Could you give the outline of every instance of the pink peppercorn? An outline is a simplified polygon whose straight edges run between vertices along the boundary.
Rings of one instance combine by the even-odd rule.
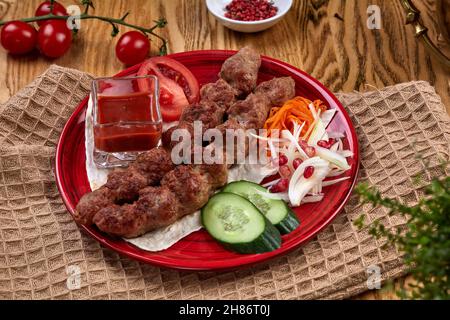
[[[234,0],[224,8],[226,9],[225,17],[230,19],[242,21],[255,21],[267,19],[275,16],[279,9],[272,4],[272,3],[267,0]]]

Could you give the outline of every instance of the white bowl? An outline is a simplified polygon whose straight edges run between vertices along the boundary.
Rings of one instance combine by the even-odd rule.
[[[291,7],[294,0],[273,0],[274,6],[278,7],[278,11],[276,15],[268,19],[257,21],[240,21],[227,18],[225,16],[226,11],[225,8],[232,0],[206,0],[206,4],[209,11],[217,20],[225,26],[231,29],[236,31],[249,33],[262,31],[267,29],[271,27],[281,20]]]

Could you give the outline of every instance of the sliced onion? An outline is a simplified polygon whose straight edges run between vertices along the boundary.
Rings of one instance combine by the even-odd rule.
[[[322,118],[317,118],[317,120],[313,129],[308,139],[308,144],[313,146],[317,145],[317,141],[324,140],[328,141],[328,136],[326,132],[326,128],[324,124],[321,119]]]
[[[321,194],[322,192],[322,181],[319,181],[311,190],[311,194],[314,195]]]
[[[288,192],[278,193],[274,193],[266,192],[258,190],[254,190],[257,191],[255,192],[265,197],[266,198],[274,200],[282,200],[286,202],[289,202]]]
[[[316,189],[317,187],[317,189],[316,193],[320,194],[322,193],[323,185],[323,180],[319,181],[321,182],[318,182]]]
[[[268,140],[268,142],[267,140],[271,154],[271,158],[274,159],[278,158],[277,157],[278,152],[277,151],[275,148],[274,144],[273,144],[272,140]]]
[[[279,142],[277,143],[284,142],[289,142],[288,140],[280,138],[265,137],[263,136],[257,135],[251,132],[249,132],[249,136],[250,135],[255,138],[258,139],[266,141],[272,140],[270,141],[275,142]]]
[[[319,194],[321,195],[316,195],[306,196],[302,199],[301,203],[313,203],[322,201],[324,197],[324,194]]]
[[[289,200],[293,206],[299,206],[302,200],[311,189],[326,177],[330,169],[327,161],[323,160],[318,157],[314,157],[304,161],[297,169],[294,173],[290,181],[288,195],[289,193]],[[305,179],[303,175],[305,168],[309,166],[313,166],[315,168],[314,173],[309,179]]]
[[[303,159],[301,160],[305,160],[309,158],[308,156],[301,147],[298,142],[295,138],[290,131],[284,130],[286,131],[286,135],[287,139],[289,139],[292,144],[296,147],[298,152],[299,152],[300,156]]]
[[[303,122],[301,126],[296,122],[294,122],[294,130],[293,135],[295,140],[298,141],[300,137],[302,131],[306,123],[307,122]]]
[[[331,132],[327,132],[329,137],[329,138],[340,139],[345,137],[345,134],[344,134],[340,132],[329,131]]]
[[[343,181],[350,179],[350,177],[345,177],[341,178],[332,180],[323,181],[322,184],[323,187],[330,186]]]
[[[350,167],[347,162],[346,158],[343,157],[343,156],[336,152],[334,152],[328,149],[317,146],[316,147],[316,152],[318,156],[326,160],[335,165],[339,168],[343,170],[347,170],[351,168]]]
[[[266,183],[262,185],[264,188],[268,188],[278,183],[281,179],[277,179]]]
[[[315,194],[319,193],[318,189],[318,185],[315,185],[311,190],[310,194],[311,192],[311,194]]]
[[[339,154],[345,158],[349,157],[353,157],[354,153],[350,150],[341,150],[343,151],[338,151]]]
[[[343,150],[343,143],[341,138],[340,140],[338,140],[339,145],[338,150],[340,150],[338,151]]]
[[[336,152],[337,152],[339,147],[339,143],[337,142],[331,146],[330,149],[331,151]]]
[[[287,164],[289,168],[293,171],[294,170],[293,165],[293,161],[295,158],[295,151],[294,149],[289,147],[282,151],[285,151],[284,154],[287,158],[288,160]]]
[[[298,180],[303,174],[306,167],[311,166],[315,167],[320,165],[324,166],[328,166],[328,162],[316,156],[317,157],[310,158],[302,162],[297,168],[294,172],[291,178],[290,182],[290,186],[294,184],[295,184],[295,180]]]
[[[317,111],[316,111],[313,103],[310,103],[308,106],[308,107],[312,114],[314,119],[317,119],[318,118],[318,114]]]
[[[339,176],[345,173],[345,171],[344,170],[336,169],[332,169],[328,175],[326,176],[329,177],[334,177]]]
[[[337,110],[335,109],[331,109],[324,111],[321,115],[321,119],[325,127],[326,128],[327,128],[333,119],[337,112]]]
[[[289,188],[289,197],[290,201],[293,206],[298,206],[306,195],[314,186],[319,181],[323,180],[330,168],[316,168],[313,176],[307,179],[302,176],[296,183],[293,188]]]

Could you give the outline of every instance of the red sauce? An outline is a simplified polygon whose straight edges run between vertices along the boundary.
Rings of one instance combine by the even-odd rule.
[[[101,95],[98,96],[97,116],[97,123],[94,129],[95,148],[107,152],[145,151],[157,146],[161,136],[162,127],[161,123],[155,122],[156,115],[151,113],[151,96],[146,92],[135,92],[130,94],[109,96]]]

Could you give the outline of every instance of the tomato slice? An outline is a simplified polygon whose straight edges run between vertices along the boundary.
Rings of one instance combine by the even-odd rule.
[[[178,120],[184,108],[190,104],[199,100],[199,87],[198,82],[194,75],[183,65],[177,61],[167,57],[154,57],[144,62],[137,73],[138,76],[150,75],[154,75],[159,78],[160,94],[160,103],[161,113],[164,121],[169,122]],[[141,90],[146,91],[150,90],[148,81],[138,81]]]

